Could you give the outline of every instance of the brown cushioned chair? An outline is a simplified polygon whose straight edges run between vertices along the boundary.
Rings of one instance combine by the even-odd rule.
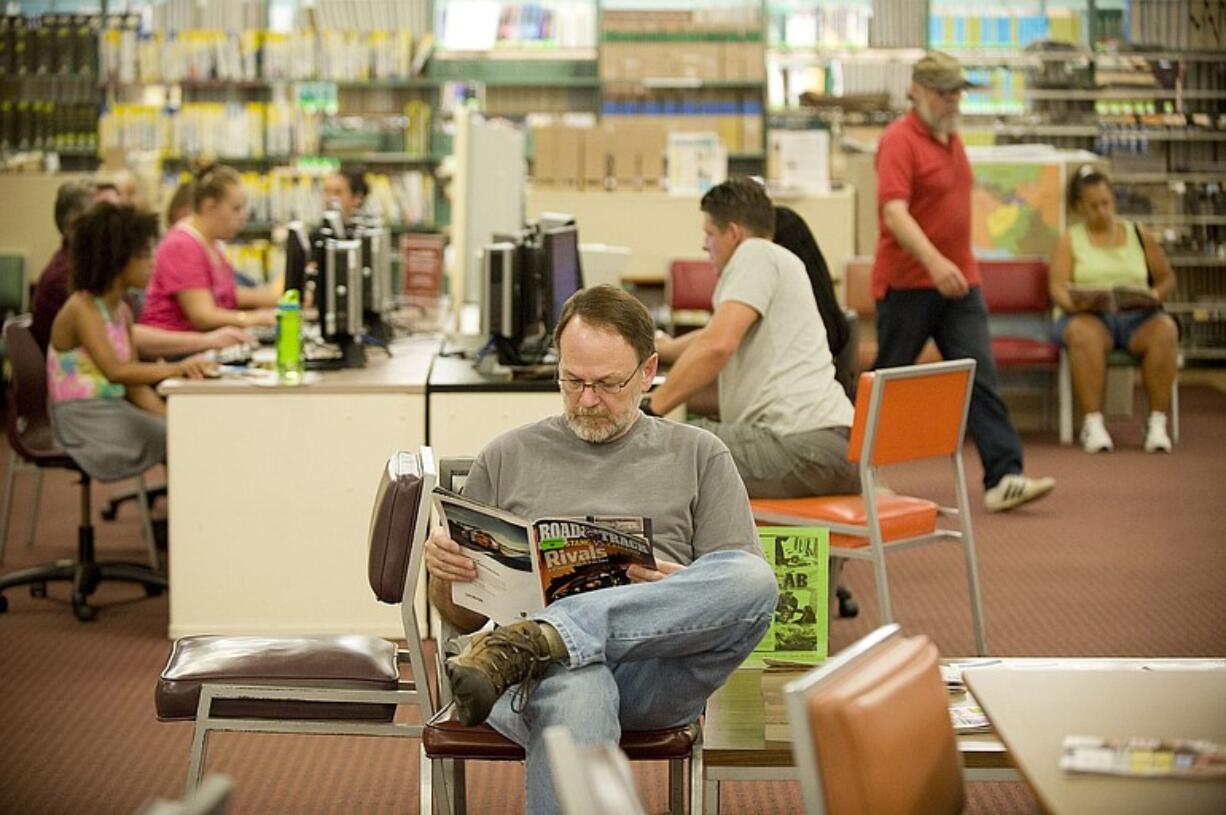
[[[441,787],[434,792],[440,812],[460,814],[466,812],[466,799],[464,762],[472,760],[491,761],[525,761],[524,750],[488,725],[466,726],[460,723],[450,702],[452,696],[443,662],[446,655],[441,645],[435,652],[443,707],[426,724],[421,736],[426,758],[432,762],[433,773],[422,772],[422,780],[441,779]],[[685,761],[689,759],[690,812],[696,815],[702,812],[702,741],[701,724],[695,723],[684,727],[662,730],[623,732],[619,746],[631,761],[669,761],[669,811],[675,815],[685,812]],[[468,458],[452,458],[439,461],[439,484],[457,492],[473,461]],[[440,643],[446,643],[456,632],[441,618]]]
[[[422,643],[412,600],[422,564],[423,543],[428,532],[429,500],[437,476],[430,448],[423,448],[420,457],[404,451],[391,456],[382,473],[370,524],[368,580],[379,601],[400,605],[407,646],[402,651],[393,643],[377,637],[350,635],[301,637],[197,636],[176,640],[155,692],[159,721],[196,720],[186,784],[189,796],[199,783],[204,767],[210,731],[230,731],[420,737],[422,726],[395,722],[398,705],[417,704],[424,722],[437,710],[429,691]],[[414,679],[401,677],[400,667],[407,659]],[[422,811],[429,812],[429,799],[424,797]],[[422,782],[421,789],[428,792],[430,784]]]
[[[786,686],[785,695],[804,802],[808,815],[943,815],[961,812],[965,802],[960,759],[948,707],[948,696],[940,676],[937,649],[926,636],[903,638],[897,625],[888,625],[876,630],[831,658],[825,664]]]

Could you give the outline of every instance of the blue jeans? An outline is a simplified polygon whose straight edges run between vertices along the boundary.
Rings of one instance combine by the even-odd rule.
[[[996,367],[992,354],[986,307],[977,286],[960,298],[945,298],[936,289],[890,289],[877,304],[878,355],[873,368],[884,368],[914,364],[928,338],[933,338],[944,360],[972,358],[977,362],[967,429],[978,450],[984,470],[983,482],[986,489],[995,486],[1005,475],[1023,472],[1023,455],[1021,442],[999,393]]]
[[[746,658],[767,630],[777,601],[777,581],[765,560],[743,551],[722,551],[704,555],[685,569],[661,581],[610,588],[564,598],[533,617],[557,629],[569,651],[569,663],[553,665],[532,692],[522,715],[511,711],[512,688],[502,696],[491,713],[488,724],[526,749],[527,811],[531,815],[551,815],[559,811],[543,739],[543,730],[552,725],[566,725],[579,745],[620,741],[621,731],[677,727],[698,719],[708,698]]]

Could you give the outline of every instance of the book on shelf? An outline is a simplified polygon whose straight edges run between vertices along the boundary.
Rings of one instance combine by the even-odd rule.
[[[1161,304],[1150,288],[1132,285],[1118,285],[1113,287],[1069,285],[1068,289],[1069,295],[1076,311],[1081,312],[1091,312],[1110,313],[1122,311],[1156,308]]]
[[[1063,739],[1060,766],[1065,772],[1140,777],[1202,779],[1226,780],[1226,746],[1203,740],[1148,738],[1137,737],[1113,738],[1079,735],[1070,735]]]
[[[650,518],[599,516],[581,518],[553,517],[530,520],[436,487],[434,501],[449,535],[476,564],[477,579],[452,585],[452,602],[488,617],[503,625],[521,620],[556,600],[576,594],[630,583],[627,571],[632,564],[655,570]]]

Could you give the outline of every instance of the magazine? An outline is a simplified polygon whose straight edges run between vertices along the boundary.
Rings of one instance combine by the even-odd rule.
[[[1146,777],[1159,777],[1221,779],[1226,778],[1226,746],[1202,740],[1143,738],[1106,738],[1090,736],[1066,736],[1063,741],[1060,767],[1067,772]]]
[[[829,626],[828,579],[828,529],[820,527],[760,527],[758,533],[765,557],[775,573],[779,589],[779,599],[770,627],[744,665],[752,667],[785,668],[791,666],[810,666],[824,661],[827,655]]]
[[[1099,287],[1070,285],[1068,291],[1075,309],[1080,312],[1113,312],[1154,308],[1160,307],[1160,303],[1154,296],[1152,291],[1146,287],[1122,285],[1113,287]]]
[[[437,487],[433,499],[449,535],[475,562],[478,575],[474,581],[452,583],[452,601],[505,625],[525,618],[558,599],[578,593],[630,583],[626,570],[636,564],[655,570],[650,519],[633,517],[542,518],[533,521]]]
[[[969,694],[965,702],[951,705],[949,711],[955,733],[962,734],[966,733],[987,732],[991,730],[991,723],[982,709]]]

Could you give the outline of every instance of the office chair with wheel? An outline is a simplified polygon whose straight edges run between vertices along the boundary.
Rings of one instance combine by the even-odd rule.
[[[5,589],[20,585],[29,585],[34,596],[46,596],[46,582],[69,580],[72,584],[72,602],[74,614],[81,621],[93,620],[97,611],[87,601],[102,580],[120,580],[142,584],[148,596],[157,596],[167,587],[166,578],[157,573],[158,559],[147,514],[143,519],[150,558],[150,565],[120,561],[99,561],[95,559],[91,501],[91,478],[76,462],[56,445],[46,405],[47,395],[45,360],[30,329],[30,315],[24,315],[6,323],[3,333],[12,368],[8,388],[7,434],[14,456],[37,470],[40,481],[43,469],[68,469],[80,476],[80,513],[77,556],[0,576],[0,613],[7,611],[7,600],[2,593]],[[3,531],[7,532],[15,467],[11,463],[5,495]],[[139,487],[144,488],[143,477],[138,477]],[[37,513],[37,498],[31,512]]]

